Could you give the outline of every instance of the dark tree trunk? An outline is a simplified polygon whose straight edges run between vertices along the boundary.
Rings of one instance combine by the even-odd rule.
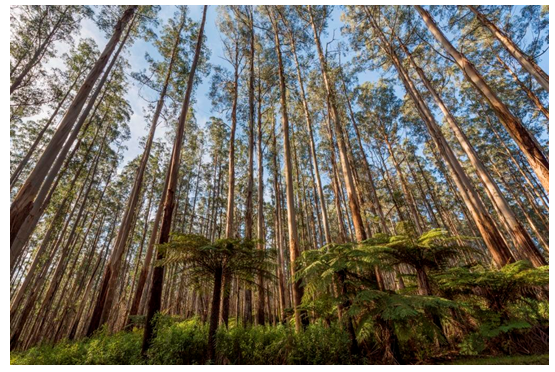
[[[164,212],[160,231],[159,244],[164,244],[168,242],[172,223],[173,212],[175,205],[175,192],[177,185],[181,151],[184,134],[186,119],[189,107],[190,98],[193,90],[193,86],[196,68],[200,57],[207,8],[206,4],[203,9],[203,14],[197,39],[195,53],[188,79],[187,87],[178,123],[177,131],[169,169],[168,170],[169,174],[166,198],[164,204]],[[164,270],[164,266],[155,266],[152,277],[152,282],[150,290],[150,297],[148,302],[142,346],[142,354],[145,355],[149,347],[154,335],[154,316],[160,309],[163,284]],[[157,255],[158,260],[165,258],[162,250],[158,250]]]
[[[212,299],[212,305],[211,309],[209,330],[208,339],[208,360],[214,360],[215,356],[216,343],[215,336],[218,327],[219,321],[220,306],[220,302],[222,283],[222,279],[223,273],[222,268],[218,268],[214,274],[214,285]]]

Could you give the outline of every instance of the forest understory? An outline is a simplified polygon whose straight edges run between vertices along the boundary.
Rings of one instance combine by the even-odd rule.
[[[16,364],[549,364],[549,7],[536,5],[424,6],[306,6],[12,5],[10,9],[10,363]]]
[[[66,340],[54,345],[42,345],[23,352],[14,352],[11,356],[11,364],[55,364],[59,365],[104,364],[155,364],[178,365],[189,364],[257,365],[267,364],[280,365],[284,364],[317,365],[342,364],[430,364],[434,365],[449,364],[549,364],[548,347],[541,347],[535,350],[538,354],[530,354],[526,348],[519,348],[517,344],[510,344],[505,337],[505,347],[494,346],[501,338],[491,339],[486,350],[479,354],[475,352],[466,353],[440,345],[417,332],[410,334],[411,339],[402,338],[400,344],[403,360],[384,360],[379,341],[368,334],[359,336],[360,352],[352,355],[349,335],[337,325],[326,325],[320,321],[307,327],[302,334],[296,334],[294,328],[284,324],[246,327],[230,324],[230,329],[219,329],[216,336],[216,353],[214,359],[207,360],[208,326],[198,318],[183,320],[165,317],[151,347],[146,355],[141,354],[142,329],[136,328],[110,335],[104,330],[90,338],[73,342]],[[514,333],[512,338],[519,338]]]

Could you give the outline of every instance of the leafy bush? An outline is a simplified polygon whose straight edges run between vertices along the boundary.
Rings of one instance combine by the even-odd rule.
[[[279,324],[277,327],[265,326],[256,326],[251,328],[235,327],[225,330],[225,328],[220,328],[216,336],[217,353],[220,357],[219,363],[230,364],[284,364],[291,342],[293,336],[291,328]]]
[[[143,363],[140,354],[140,349],[142,337],[142,332],[138,331],[130,332],[122,332],[112,335],[107,335],[103,330],[96,333],[93,338],[86,338],[77,342],[63,341],[53,346],[48,344],[35,347],[23,353],[12,353],[11,364],[29,364],[68,365],[91,364],[138,364]]]
[[[113,335],[108,335],[104,332],[86,343],[86,352],[85,357],[80,364],[141,364],[142,362],[140,351],[142,340],[142,331],[135,330],[132,332],[120,332]]]
[[[347,334],[338,326],[324,327],[318,324],[308,326],[304,332],[296,334],[293,327],[279,325],[275,327],[267,326],[255,326],[251,328],[236,327],[226,330],[221,327],[217,335],[217,353],[221,359],[217,362],[229,364],[348,364],[356,361],[350,353],[350,340]]]
[[[195,317],[184,320],[159,315],[155,337],[146,358],[141,356],[142,329],[135,329],[110,335],[103,329],[91,337],[72,342],[63,341],[55,345],[41,345],[26,351],[11,353],[11,364],[209,364],[342,364],[385,363],[384,353],[392,351],[384,347],[397,344],[402,363],[428,363],[452,358],[455,351],[463,355],[476,356],[485,354],[531,354],[547,352],[548,340],[548,302],[529,299],[525,301],[509,301],[502,304],[507,311],[503,314],[491,311],[483,298],[470,291],[466,294],[458,294],[456,301],[433,296],[406,295],[368,289],[357,293],[349,310],[356,321],[358,342],[361,347],[359,356],[351,354],[351,338],[339,322],[328,323],[329,319],[320,319],[297,335],[293,324],[287,324],[246,327],[236,326],[232,317],[229,329],[221,326],[216,333],[216,358],[208,361],[208,326]],[[449,335],[450,347],[440,344],[440,332],[430,318],[433,314],[441,316],[443,325],[447,330],[456,313],[474,323],[455,340]]]
[[[341,328],[335,325],[327,328],[317,324],[311,325],[303,332],[299,334],[295,334],[294,338],[295,342],[291,347],[287,362],[290,364],[349,364],[358,362],[350,352],[350,340],[348,334]]]
[[[476,327],[472,332],[468,332],[459,344],[461,355],[478,355],[484,351],[503,353],[512,353],[516,352],[528,354],[547,351],[548,305],[545,286],[549,283],[548,265],[534,269],[528,261],[517,261],[498,270],[489,270],[479,266],[468,268],[464,267],[454,268],[435,275],[442,293],[452,298],[456,298],[470,317],[476,321]]]
[[[206,353],[208,346],[208,326],[203,324],[195,317],[185,321],[164,326],[159,325],[156,336],[148,353],[148,360],[150,364],[204,364],[206,361]]]
[[[11,364],[23,364],[46,365],[50,365],[54,364],[61,365],[82,364],[86,351],[84,343],[71,343],[63,342],[54,346],[50,345],[42,345],[21,353],[16,352],[11,354]]]

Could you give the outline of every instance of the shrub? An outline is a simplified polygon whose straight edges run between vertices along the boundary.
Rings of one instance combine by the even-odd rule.
[[[299,334],[295,334],[295,343],[289,353],[287,362],[290,364],[348,364],[355,363],[358,361],[350,354],[350,346],[351,342],[349,336],[343,329],[336,325],[326,328],[318,324],[308,326],[306,330]]]
[[[219,329],[216,336],[216,349],[219,356],[218,362],[225,364],[285,364],[289,347],[292,343],[293,331],[290,327],[279,325],[277,327],[265,326],[255,326],[251,328],[238,327],[234,327],[227,330],[224,327]]]
[[[208,326],[202,324],[196,317],[191,319],[163,327],[158,327],[156,335],[150,348],[148,354],[150,364],[204,364],[206,361],[206,355],[208,348]]]
[[[136,330],[132,332],[121,332],[111,335],[102,332],[85,344],[86,352],[81,364],[85,364],[112,365],[117,364],[128,365],[141,364],[143,361],[140,353],[142,340],[142,331]]]
[[[18,353],[18,352],[11,354],[11,364],[47,365],[53,365],[51,364],[62,365],[83,364],[84,355],[86,354],[85,343],[77,343],[61,342],[54,346],[47,344],[32,348],[25,352]]]
[[[348,334],[336,325],[327,328],[320,324],[315,324],[308,326],[304,332],[296,334],[293,327],[281,325],[275,327],[267,326],[255,326],[251,328],[238,327],[227,330],[220,328],[217,335],[217,353],[220,357],[217,362],[227,364],[349,364],[355,361],[350,352],[350,340]]]
[[[113,335],[109,335],[103,330],[98,332],[91,338],[87,338],[77,341],[69,341],[65,340],[53,346],[49,344],[42,345],[32,348],[25,352],[19,353],[12,353],[11,358],[11,364],[32,364],[53,365],[110,364],[123,364],[125,365],[142,363],[140,351],[142,336],[142,332],[136,330],[132,332],[121,332]]]

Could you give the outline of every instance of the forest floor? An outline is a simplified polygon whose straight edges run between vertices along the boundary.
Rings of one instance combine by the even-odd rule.
[[[549,365],[549,354],[544,354],[542,355],[526,355],[504,356],[487,356],[468,358],[462,358],[444,364],[451,365]],[[12,360],[10,364],[21,364],[19,360]],[[443,363],[432,363],[429,365],[437,365]]]
[[[503,356],[491,356],[468,358],[459,359],[447,364],[460,365],[549,365],[549,354],[544,354],[542,355],[525,355]]]

